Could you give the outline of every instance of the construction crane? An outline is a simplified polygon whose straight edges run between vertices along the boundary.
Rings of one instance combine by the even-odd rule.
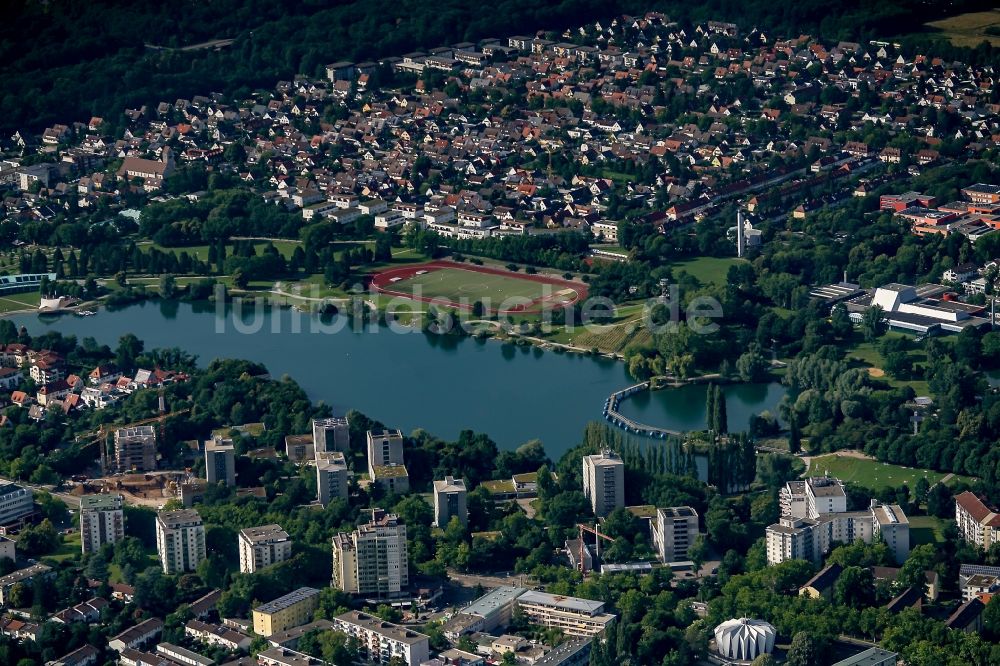
[[[100,426],[97,430],[81,434],[76,437],[76,442],[86,441],[87,445],[95,443],[99,443],[101,470],[102,475],[107,475],[108,468],[106,438],[114,430],[141,426],[156,423],[162,424],[167,419],[187,413],[191,410],[186,408],[169,413],[125,424],[108,424]]]
[[[615,542],[615,539],[598,531],[596,524],[593,528],[587,525],[582,524],[578,524],[579,540],[579,546],[578,569],[585,576],[587,572],[584,558],[585,552],[584,533],[586,532],[595,535],[595,557],[599,557],[599,548],[600,540],[604,539],[610,542]]]

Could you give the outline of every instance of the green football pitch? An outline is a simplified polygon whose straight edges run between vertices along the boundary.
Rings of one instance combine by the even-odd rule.
[[[385,285],[388,289],[417,296],[426,299],[441,299],[459,303],[463,299],[470,303],[479,300],[490,299],[494,305],[507,298],[518,297],[534,301],[547,294],[553,294],[560,291],[559,287],[517,278],[452,268],[439,268]]]

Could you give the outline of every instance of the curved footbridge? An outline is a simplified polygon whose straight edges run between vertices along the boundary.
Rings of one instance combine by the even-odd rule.
[[[618,410],[620,401],[638,392],[650,389],[650,384],[647,380],[611,394],[606,400],[603,410],[603,415],[605,419],[614,425],[630,433],[660,439],[666,439],[670,437],[684,437],[684,432],[661,428],[637,422],[621,414]]]

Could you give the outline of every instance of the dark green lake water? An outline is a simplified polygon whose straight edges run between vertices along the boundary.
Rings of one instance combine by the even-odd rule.
[[[419,427],[444,438],[454,438],[463,428],[487,433],[503,448],[513,448],[535,437],[542,440],[550,457],[556,459],[580,441],[586,422],[600,418],[602,405],[609,394],[632,383],[622,362],[501,344],[495,341],[429,336],[417,331],[397,333],[385,328],[371,327],[356,332],[342,318],[324,319],[279,308],[236,320],[230,307],[220,313],[212,303],[147,302],[89,317],[66,316],[42,319],[32,314],[12,317],[17,326],[24,324],[33,335],[52,329],[81,339],[88,336],[114,348],[122,335],[131,332],[144,341],[147,349],[176,346],[196,355],[203,365],[216,358],[244,358],[263,363],[276,378],[286,374],[295,379],[313,400],[326,402],[339,414],[353,408],[407,433]],[[654,425],[681,430],[704,428],[704,386],[691,386],[681,389],[638,395],[622,403],[622,413]],[[777,385],[727,387],[730,430],[745,429],[750,414],[775,407],[783,389]],[[324,322],[327,328],[340,327],[338,332],[312,330]]]

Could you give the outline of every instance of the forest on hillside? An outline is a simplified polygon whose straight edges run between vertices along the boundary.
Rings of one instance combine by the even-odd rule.
[[[745,28],[756,26],[784,35],[813,34],[832,40],[898,36],[922,30],[922,22],[992,5],[988,0],[957,0],[946,5],[928,0],[808,0],[778,3],[765,0],[708,0],[697,5],[670,0],[566,0],[550,3],[527,3],[522,0],[497,0],[485,12],[482,5],[461,0],[439,0],[433,3],[397,0],[278,3],[255,0],[180,1],[168,4],[142,3],[17,0],[6,5],[0,33],[3,85],[0,91],[0,133],[6,140],[14,130],[39,131],[49,124],[88,120],[94,114],[114,121],[127,109],[217,91],[235,99],[298,73],[321,76],[323,64],[341,59],[361,61],[459,41],[563,29],[601,18],[659,10],[682,22],[710,19],[735,21]],[[996,59],[997,49],[951,50],[969,60]],[[235,39],[229,48],[181,50],[214,39]],[[921,44],[932,37],[927,33],[910,38]]]

